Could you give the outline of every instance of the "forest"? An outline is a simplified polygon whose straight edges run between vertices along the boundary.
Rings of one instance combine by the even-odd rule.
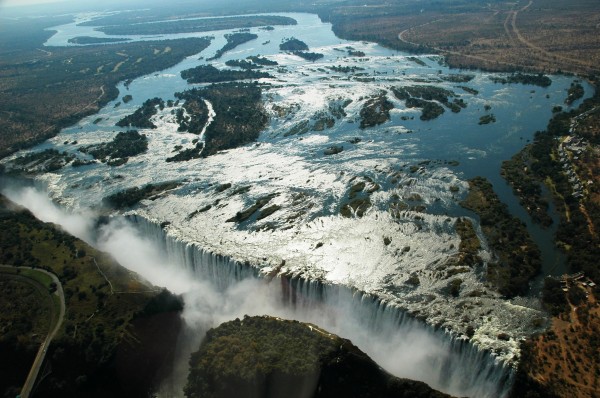
[[[392,102],[387,99],[387,92],[381,92],[381,93],[366,100],[360,112],[361,121],[360,124],[360,128],[362,129],[382,124],[390,119],[390,112],[394,107]]]
[[[134,113],[125,117],[117,122],[115,126],[122,127],[130,127],[145,128],[156,129],[156,125],[150,121],[151,117],[157,114],[158,110],[157,107],[163,109],[165,105],[164,101],[159,98],[153,98],[145,101],[141,107],[137,109]]]
[[[263,106],[262,99],[262,90],[259,84],[253,83],[224,83],[220,84],[214,84],[205,88],[197,88],[180,93],[176,93],[176,97],[185,101],[192,100],[198,101],[205,99],[211,103],[216,114],[214,121],[209,126],[205,134],[205,142],[202,155],[206,157],[214,154],[221,150],[234,148],[255,141],[268,122],[268,116]]]
[[[529,288],[529,283],[539,272],[541,268],[540,251],[531,238],[524,224],[517,218],[510,214],[507,207],[498,197],[494,191],[492,186],[485,178],[477,177],[469,181],[470,191],[466,198],[459,204],[465,208],[471,210],[479,216],[481,227],[491,248],[498,256],[498,260],[488,264],[487,278],[497,288],[500,293],[509,298],[526,294]]]
[[[221,58],[224,53],[233,49],[240,45],[250,41],[254,40],[259,37],[255,34],[244,32],[242,33],[238,33],[226,34],[225,36],[227,43],[220,49],[216,52],[214,56],[208,59],[208,61],[215,60]]]
[[[155,196],[165,191],[174,189],[180,185],[174,182],[163,182],[165,183],[154,184],[150,184],[140,187],[135,187],[123,190],[102,199],[103,204],[113,209],[120,210],[128,209],[138,204],[142,200]]]
[[[186,79],[190,84],[199,83],[215,83],[238,80],[269,78],[273,77],[270,74],[249,69],[242,70],[218,69],[212,65],[202,65],[182,71],[181,74],[182,78]]]
[[[138,155],[147,151],[148,145],[148,140],[145,134],[140,134],[137,130],[132,130],[125,132],[119,132],[112,141],[105,143],[82,147],[79,149],[82,153],[86,153],[101,161],[110,165],[120,165],[126,163],[129,157]]]

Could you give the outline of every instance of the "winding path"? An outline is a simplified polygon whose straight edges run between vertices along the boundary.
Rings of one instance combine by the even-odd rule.
[[[42,269],[36,268],[35,271],[42,273],[50,277],[57,287],[55,294],[60,298],[60,308],[58,317],[55,310],[55,304],[51,294],[47,294],[51,303],[53,321],[50,324],[55,326],[51,329],[39,348],[26,380],[22,388],[20,398],[28,398],[33,390],[38,375],[45,358],[49,345],[60,329],[64,320],[65,312],[65,302],[63,289],[61,284],[56,275]],[[34,282],[37,288],[40,283],[26,276],[11,273],[9,274],[27,283]],[[0,265],[0,273],[15,269],[15,266]],[[26,267],[17,267],[23,269],[31,269]]]

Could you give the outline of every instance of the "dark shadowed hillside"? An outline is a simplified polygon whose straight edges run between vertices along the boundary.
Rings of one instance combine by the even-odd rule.
[[[383,397],[440,398],[449,396],[434,390],[424,383],[393,377],[383,370],[371,359],[348,340],[339,337],[310,324],[264,316],[260,317],[246,317],[242,320],[237,319],[210,330],[197,352],[193,354],[190,363],[191,370],[185,391],[187,398],[280,397],[296,398],[307,397]]]

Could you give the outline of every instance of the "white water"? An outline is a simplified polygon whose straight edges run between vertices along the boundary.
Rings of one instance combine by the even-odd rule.
[[[217,325],[223,321],[246,315],[262,315],[266,314],[313,323],[350,340],[369,355],[385,369],[397,376],[423,381],[435,388],[457,396],[482,397],[503,397],[511,386],[512,369],[487,352],[482,351],[468,342],[444,331],[430,327],[410,316],[397,307],[371,296],[341,285],[326,284],[297,277],[277,276],[273,278],[255,278],[256,270],[248,265],[243,265],[232,260],[206,251],[196,245],[186,243],[164,233],[160,226],[139,217],[133,217],[133,221],[142,236],[151,237],[152,247],[161,247],[167,252],[167,263],[194,276],[193,280],[207,282],[203,287],[191,287],[185,294],[186,307],[184,317],[188,323],[200,329]]]
[[[180,346],[174,374],[163,385],[159,395],[164,397],[181,396],[186,377],[189,354],[196,349],[205,332],[223,322],[248,315],[269,315],[313,323],[350,340],[388,371],[397,376],[423,381],[435,388],[457,396],[482,397],[503,397],[511,386],[512,369],[489,353],[479,349],[469,342],[445,331],[427,326],[393,304],[384,302],[371,295],[343,286],[306,280],[300,277],[279,275],[273,278],[259,277],[255,268],[209,252],[169,235],[158,225],[140,217],[114,218],[97,232],[92,230],[90,214],[69,213],[51,203],[46,195],[32,188],[3,191],[10,199],[28,208],[40,219],[62,225],[77,236],[85,238],[99,248],[112,254],[119,263],[156,285],[163,286],[184,297],[185,306],[183,315],[186,327],[179,341]]]
[[[458,299],[444,292],[449,281],[440,266],[457,253],[460,241],[453,226],[458,216],[472,216],[457,205],[467,187],[465,179],[477,174],[495,177],[501,161],[510,157],[534,131],[544,128],[552,106],[562,103],[570,78],[554,76],[552,87],[502,86],[489,82],[490,74],[478,73],[466,85],[481,92],[477,96],[463,92],[453,83],[438,81],[438,76],[457,72],[439,65],[435,57],[419,56],[426,66],[418,66],[406,56],[369,43],[340,41],[314,15],[294,14],[299,26],[277,27],[273,33],[252,29],[260,38],[239,47],[213,64],[221,69],[226,60],[261,54],[279,62],[281,68],[266,68],[276,77],[262,81],[274,85],[265,95],[265,104],[272,122],[257,143],[186,163],[164,163],[175,146],[190,147],[196,135],[179,133],[167,107],[152,120],[159,128],[142,132],[149,136],[149,150],[117,169],[98,164],[37,175],[37,179],[56,201],[71,209],[95,208],[103,197],[126,188],[172,180],[181,181],[181,187],[152,200],[143,201],[135,211],[143,237],[123,223],[107,229],[100,243],[124,264],[156,284],[186,295],[186,319],[198,333],[225,320],[248,313],[262,313],[307,319],[351,339],[383,365],[398,375],[419,379],[457,395],[496,396],[506,389],[507,366],[519,359],[519,341],[535,331],[534,320],[544,316],[541,312],[503,300],[483,283],[484,267],[459,274],[464,283]],[[115,109],[117,100],[34,150],[53,148],[82,156],[77,147],[109,141],[116,133],[115,122],[155,96],[172,99],[173,93],[190,87],[179,77],[180,71],[203,63],[196,54],[175,67],[119,86],[122,95],[133,94],[134,100]],[[421,123],[416,109],[408,109],[389,92],[387,98],[395,104],[391,121],[373,129],[357,129],[358,114],[367,97],[393,86],[419,84],[425,81],[460,93],[469,106],[458,114],[447,112],[437,120]],[[373,206],[362,219],[339,217],[338,210],[354,180],[368,178],[382,187],[371,195]],[[253,281],[233,282],[252,275],[294,275],[309,304],[293,310],[281,303],[279,285]],[[349,98],[352,102],[332,129],[284,138],[283,134],[299,121],[310,119]],[[262,196],[277,193],[270,203],[282,208],[267,219],[240,226],[224,221]],[[279,39],[295,35],[326,57],[315,64],[278,52]],[[417,194],[426,212],[403,211],[397,220],[386,211],[395,194],[404,201]],[[339,65],[364,68],[371,82],[330,73],[326,68]],[[60,44],[71,36],[86,35],[74,25],[68,25],[47,44]],[[490,104],[498,122],[487,126],[476,125],[484,104]],[[214,191],[215,185],[228,182],[235,188],[250,186],[250,192],[240,195]],[[208,57],[224,44],[223,32],[208,32],[200,35],[216,34],[212,44],[202,55]],[[367,54],[368,60],[343,55],[348,45]],[[323,149],[333,145],[344,145],[344,153],[323,157]],[[470,343],[456,339],[471,326],[476,331]],[[419,275],[420,285],[412,288],[405,283],[412,274]],[[423,319],[426,323],[410,321],[399,308]],[[327,291],[320,305],[314,304],[317,291]],[[291,113],[279,117],[276,106],[288,107]],[[169,221],[168,236],[156,226]],[[348,145],[348,140],[357,136],[363,139],[358,145]],[[461,161],[456,168],[443,163],[446,159]],[[208,211],[188,217],[208,204],[214,206]],[[499,364],[483,350],[498,352]],[[502,332],[510,335],[509,342],[496,337]],[[421,165],[422,161],[439,159],[443,162]],[[433,324],[453,332],[433,331]],[[490,258],[483,241],[482,257]],[[396,354],[395,346],[409,351]],[[384,237],[392,238],[390,245],[384,245]],[[100,116],[104,119],[96,125],[91,122]],[[277,230],[264,229],[274,223]]]

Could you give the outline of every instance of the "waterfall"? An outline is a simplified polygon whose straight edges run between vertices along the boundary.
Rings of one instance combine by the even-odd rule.
[[[514,368],[496,359],[493,354],[474,345],[469,340],[442,329],[429,325],[409,314],[401,308],[374,296],[343,285],[338,285],[307,279],[299,275],[278,275],[272,278],[261,278],[257,268],[248,263],[241,263],[225,256],[215,254],[193,243],[185,241],[168,233],[158,224],[140,216],[128,216],[130,220],[145,238],[149,239],[166,253],[169,266],[180,267],[199,280],[211,282],[216,291],[222,292],[243,281],[252,279],[264,282],[261,286],[269,291],[272,300],[279,300],[281,305],[291,311],[290,316],[302,321],[314,323],[332,332],[349,339],[385,369],[396,376],[424,381],[434,388],[458,396],[501,398],[507,395],[513,382]]]

